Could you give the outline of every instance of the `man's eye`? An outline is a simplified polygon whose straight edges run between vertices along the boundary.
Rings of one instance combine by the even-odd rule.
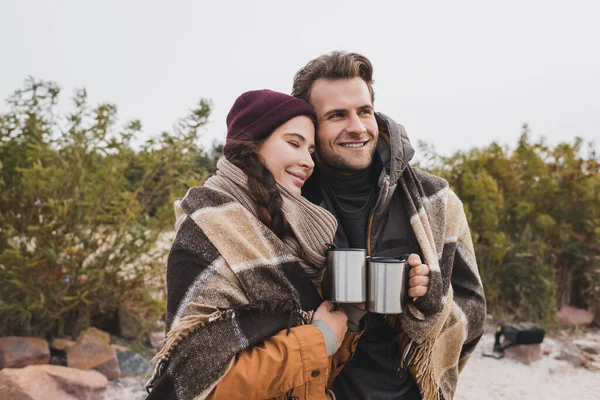
[[[343,113],[339,112],[338,113],[334,113],[329,115],[329,119],[339,118],[343,117]]]
[[[372,110],[370,109],[364,109],[360,111],[361,114],[366,115],[370,115],[372,114]]]

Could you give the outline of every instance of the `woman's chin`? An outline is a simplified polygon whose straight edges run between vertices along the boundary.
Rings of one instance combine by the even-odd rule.
[[[299,186],[293,183],[287,182],[286,183],[282,185],[290,192],[296,195],[301,195],[301,186]]]

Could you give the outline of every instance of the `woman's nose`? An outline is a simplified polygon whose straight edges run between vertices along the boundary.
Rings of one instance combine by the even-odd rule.
[[[307,151],[302,153],[304,154],[303,155],[300,161],[300,165],[308,169],[314,169],[315,164],[311,153]]]

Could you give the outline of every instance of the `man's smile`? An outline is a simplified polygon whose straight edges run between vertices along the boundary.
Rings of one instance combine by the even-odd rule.
[[[366,146],[369,141],[370,140],[365,140],[367,141],[355,142],[350,142],[340,143],[339,146],[346,148],[361,148]]]

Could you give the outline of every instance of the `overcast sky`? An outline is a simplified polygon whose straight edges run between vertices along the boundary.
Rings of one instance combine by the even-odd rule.
[[[434,144],[437,150],[444,154],[497,141],[514,145],[524,123],[529,123],[535,139],[543,135],[552,143],[580,136],[587,140],[600,139],[600,3],[596,1],[388,1],[177,1],[52,1],[0,0],[0,95],[4,100],[28,75],[57,82],[63,89],[62,109],[69,109],[68,99],[76,88],[87,87],[91,102],[109,102],[118,105],[120,120],[141,119],[145,131],[138,141],[167,129],[201,98],[211,99],[215,108],[202,142],[224,139],[226,115],[237,96],[246,90],[266,88],[290,93],[294,73],[313,57],[336,49],[361,52],[373,61],[377,110],[385,112],[405,126],[413,143],[420,139]]]

